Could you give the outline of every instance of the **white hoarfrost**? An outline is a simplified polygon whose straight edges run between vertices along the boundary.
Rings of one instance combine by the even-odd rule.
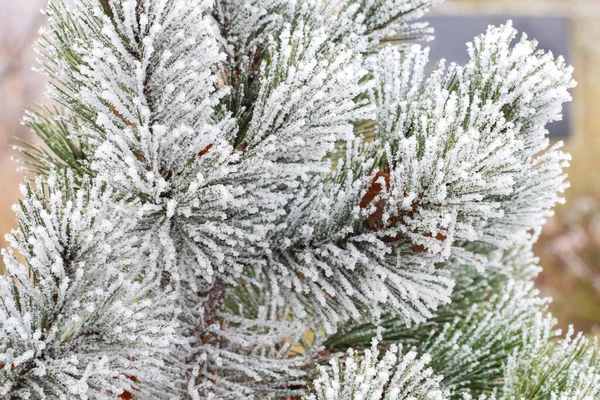
[[[482,257],[465,254],[462,244],[476,240],[501,249],[526,242],[531,231],[537,231],[566,186],[561,168],[567,165],[568,156],[559,151],[560,143],[548,151],[545,125],[561,117],[560,104],[571,99],[567,90],[573,86],[572,71],[561,58],[555,61],[551,54],[536,50],[536,42],[528,41],[525,36],[515,45],[510,46],[517,33],[510,23],[500,28],[490,27],[487,33],[468,45],[471,60],[464,66],[452,65],[446,70],[442,64],[427,75],[424,70],[428,52],[417,47],[400,50],[389,47],[379,52],[374,61],[376,88],[372,96],[378,104],[376,140],[380,140],[386,162],[391,166],[384,213],[384,224],[392,228],[399,216],[404,216],[398,228],[410,243],[423,246],[431,257],[441,261],[452,255],[466,259],[471,263],[481,263]]]
[[[332,371],[330,376],[326,369],[320,368],[321,376],[314,381],[314,394],[305,397],[306,400],[399,400],[403,399],[420,400],[443,400],[448,398],[439,384],[443,377],[434,375],[433,370],[427,366],[431,359],[427,354],[419,358],[417,354],[412,351],[402,354],[402,348],[392,345],[379,360],[378,342],[374,338],[371,350],[365,350],[363,358],[359,361],[353,351],[349,349],[343,371],[336,359],[331,361]]]
[[[13,248],[2,251],[7,274],[0,277],[1,300],[0,305],[0,393],[3,398],[96,398],[100,393],[118,395],[124,391],[137,392],[150,397],[169,393],[169,374],[160,372],[164,366],[163,357],[167,355],[176,331],[174,297],[159,290],[158,277],[151,271],[143,271],[144,267],[133,250],[140,240],[131,234],[132,218],[123,218],[131,208],[115,201],[114,192],[95,183],[84,182],[81,189],[76,189],[72,175],[51,175],[46,182],[38,178],[35,186],[28,184],[22,187],[23,201],[15,210],[19,218],[19,229],[6,237]],[[142,387],[137,384],[137,379],[151,383]]]
[[[32,164],[49,176],[26,188],[18,213],[20,228],[10,239],[14,249],[3,252],[8,274],[0,278],[0,393],[7,398],[108,398],[125,394],[141,398],[237,399],[242,396],[301,397],[319,369],[312,399],[442,399],[452,395],[499,396],[503,381],[505,398],[528,397],[530,388],[505,365],[537,373],[544,364],[561,371],[539,389],[557,398],[598,395],[595,347],[580,338],[565,342],[564,353],[578,352],[576,362],[566,363],[547,334],[534,343],[539,355],[517,344],[516,336],[528,344],[542,327],[544,303],[530,285],[534,262],[527,249],[566,187],[563,171],[569,160],[557,144],[549,149],[545,125],[557,119],[573,85],[571,68],[524,37],[516,42],[513,26],[491,27],[467,46],[470,59],[464,66],[440,64],[430,72],[425,70],[429,51],[405,40],[430,38],[431,30],[419,19],[436,0],[75,0],[73,8],[52,1],[47,11],[50,23],[37,47],[42,67],[51,79],[49,94],[65,111],[28,114],[27,122],[55,154],[40,149],[26,154],[41,156]],[[381,359],[374,343],[351,350],[344,367],[334,361],[327,370],[321,358],[340,350],[327,341],[343,326],[374,323],[395,328],[377,331],[381,343],[393,345]],[[397,331],[396,344],[384,340]]]

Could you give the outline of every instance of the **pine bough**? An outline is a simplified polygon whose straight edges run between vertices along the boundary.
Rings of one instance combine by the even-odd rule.
[[[523,36],[518,40],[511,24],[490,28],[466,47],[471,60],[463,66],[441,62],[427,71],[428,53],[414,39],[430,39],[431,30],[419,19],[436,0],[76,0],[72,8],[53,0],[45,11],[50,21],[36,47],[41,68],[50,78],[48,94],[57,107],[31,109],[24,119],[45,145],[21,145],[24,166],[38,177],[22,187],[23,200],[15,208],[19,227],[7,237],[12,247],[2,252],[7,271],[0,279],[0,397],[8,399],[191,399],[288,398],[321,399],[595,399],[600,397],[600,362],[596,343],[570,332],[562,339],[532,282],[539,269],[530,247],[567,185],[562,171],[570,159],[557,145],[549,146],[545,124],[561,118],[562,102],[569,101],[573,70]]]

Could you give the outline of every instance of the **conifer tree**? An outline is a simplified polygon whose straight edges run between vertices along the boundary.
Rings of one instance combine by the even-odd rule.
[[[562,337],[532,281],[540,269],[530,248],[567,185],[563,171],[569,160],[560,143],[550,146],[545,125],[561,118],[561,108],[574,84],[571,67],[516,32],[510,23],[489,29],[466,46],[470,60],[464,65],[440,63],[428,70],[428,49],[421,46],[433,33],[421,17],[437,0],[75,0],[71,6],[52,0],[45,11],[50,22],[36,45],[41,69],[49,78],[48,94],[56,106],[31,108],[24,120],[44,145],[22,144],[23,164],[36,177],[22,186],[23,198],[15,208],[19,227],[8,236],[11,247],[2,252],[7,273],[0,277],[0,397],[8,399],[346,399],[600,399],[600,363],[597,344],[571,331]]]

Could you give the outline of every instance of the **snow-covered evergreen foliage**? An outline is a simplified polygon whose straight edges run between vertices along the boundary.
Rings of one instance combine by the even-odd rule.
[[[375,399],[394,400],[406,399],[425,400],[440,400],[445,398],[443,391],[439,387],[442,376],[432,376],[433,372],[431,368],[425,368],[430,360],[429,355],[425,355],[418,360],[416,352],[412,351],[402,356],[402,348],[399,349],[394,345],[387,351],[382,359],[378,361],[379,352],[377,348],[378,344],[374,338],[371,350],[364,351],[364,358],[357,364],[353,350],[349,349],[343,372],[340,371],[340,367],[336,360],[332,360],[333,377],[330,377],[326,370],[322,368],[322,375],[314,381],[314,388],[316,395],[306,396],[307,400]]]
[[[570,158],[556,145],[549,147],[545,125],[558,118],[574,84],[570,67],[523,36],[518,42],[512,24],[491,28],[467,46],[470,62],[425,70],[429,52],[413,39],[431,39],[432,32],[420,18],[437,0],[75,0],[71,7],[52,0],[46,10],[50,23],[37,45],[41,68],[51,79],[48,94],[58,107],[30,110],[24,120],[46,145],[23,147],[25,165],[39,177],[24,187],[22,204],[16,208],[19,225],[4,256],[8,274],[0,278],[0,391],[6,399],[66,398],[219,399],[303,397],[313,399],[538,399],[597,398],[600,394],[600,372],[596,344],[576,335],[559,341],[552,318],[531,282],[539,267],[530,247],[566,185],[563,169]],[[380,358],[376,343],[389,349]],[[336,361],[347,351],[346,362]]]
[[[102,396],[137,391],[143,396],[152,397],[173,392],[168,383],[171,378],[162,360],[176,340],[176,311],[173,294],[160,289],[159,275],[149,272],[141,273],[145,266],[138,258],[136,248],[142,244],[132,233],[129,219],[122,217],[123,213],[131,212],[130,206],[115,200],[115,194],[104,185],[86,181],[77,189],[73,178],[68,174],[52,174],[45,182],[38,178],[36,185],[22,185],[23,202],[15,207],[20,227],[8,237],[13,248],[2,252],[7,274],[0,277],[0,287],[2,291],[0,354],[0,394],[5,398],[87,398],[92,393]],[[141,380],[150,383],[138,387]]]

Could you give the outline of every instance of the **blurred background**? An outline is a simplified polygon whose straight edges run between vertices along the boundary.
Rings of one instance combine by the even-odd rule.
[[[600,333],[600,0],[448,0],[436,9],[427,18],[437,30],[437,39],[432,44],[432,59],[443,57],[460,63],[466,55],[465,43],[475,35],[483,32],[488,24],[498,24],[512,18],[517,29],[527,32],[530,38],[538,39],[542,48],[564,56],[575,68],[575,76],[579,85],[573,92],[574,101],[565,110],[565,120],[549,126],[553,140],[563,140],[573,159],[568,173],[571,187],[566,193],[567,203],[558,207],[555,216],[547,222],[535,250],[544,269],[537,282],[541,292],[554,298],[551,308],[563,328],[572,324],[579,330],[594,334]],[[17,164],[10,158],[17,155],[11,148],[17,138],[36,141],[28,129],[20,124],[24,110],[33,103],[44,103],[44,76],[31,70],[35,63],[35,56],[31,46],[44,19],[39,10],[45,6],[47,0],[0,0],[0,230],[1,236],[15,227],[15,219],[10,207],[19,199],[18,185],[23,182],[24,174],[16,172]],[[2,237],[0,244],[3,248],[6,244]]]

